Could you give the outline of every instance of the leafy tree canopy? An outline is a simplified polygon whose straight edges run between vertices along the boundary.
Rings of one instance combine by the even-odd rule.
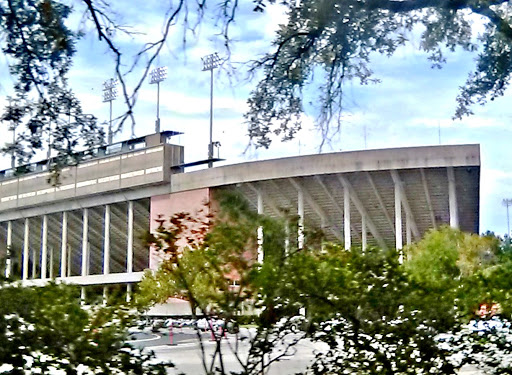
[[[303,0],[287,2],[289,21],[278,29],[272,51],[254,65],[254,69],[264,69],[265,75],[249,99],[250,108],[247,117],[250,135],[259,146],[269,147],[272,133],[281,135],[283,139],[291,139],[300,127],[302,114],[310,99],[306,94],[308,87],[314,87],[314,101],[318,115],[317,123],[325,140],[339,129],[339,115],[345,106],[343,100],[345,84],[353,79],[365,84],[377,81],[372,72],[371,61],[377,54],[392,56],[399,47],[413,41],[422,50],[428,53],[433,67],[441,67],[446,61],[445,54],[459,49],[478,52],[475,70],[470,74],[457,99],[457,108],[453,117],[459,118],[472,113],[471,109],[474,104],[482,104],[503,94],[508,85],[511,72],[510,44],[512,40],[512,31],[509,14],[509,3],[505,1],[414,0],[408,1],[382,0]],[[483,32],[478,33],[476,25],[484,24]]]
[[[458,118],[471,113],[473,106],[503,95],[509,83],[511,70],[510,43],[512,36],[509,3],[503,0],[303,0],[297,1],[253,0],[254,11],[259,13],[278,3],[287,10],[288,20],[278,28],[273,45],[266,55],[250,64],[250,71],[261,79],[248,99],[249,108],[246,117],[250,139],[258,147],[268,147],[275,136],[291,140],[300,128],[304,112],[314,113],[324,140],[328,140],[339,128],[339,114],[343,109],[344,85],[352,79],[364,84],[377,81],[372,72],[371,60],[378,54],[389,56],[410,42],[427,53],[434,67],[441,67],[446,61],[446,54],[459,49],[476,52],[476,65],[460,92],[454,117]],[[8,0],[0,3],[0,31],[4,36],[1,43],[3,51],[9,58],[10,70],[15,79],[16,94],[2,118],[18,128],[19,141],[7,146],[6,151],[18,151],[20,163],[27,161],[32,149],[42,148],[51,133],[56,143],[52,147],[60,153],[70,153],[69,148],[85,147],[101,143],[103,137],[93,118],[82,113],[80,106],[67,86],[66,76],[74,57],[77,39],[82,35],[72,29],[87,30],[97,36],[100,43],[104,43],[113,58],[113,68],[119,81],[126,112],[118,121],[115,131],[119,131],[127,119],[131,119],[132,129],[135,122],[133,111],[139,90],[153,63],[160,53],[169,35],[177,30],[184,33],[184,40],[201,25],[215,20],[213,27],[224,39],[229,53],[231,28],[236,22],[240,6],[238,1],[205,0],[194,2],[182,0],[169,3],[163,17],[162,34],[127,58],[120,36],[137,32],[137,25],[125,26],[129,19],[120,24],[105,0],[72,0],[66,1],[44,0]],[[68,18],[72,11],[83,13],[81,27],[71,28]],[[134,85],[127,86],[127,75],[141,72]]]
[[[12,375],[27,374],[65,374],[69,375],[84,374],[141,374],[164,375],[169,365],[155,363],[152,353],[143,353],[125,344],[126,336],[126,326],[132,319],[127,308],[120,306],[101,307],[97,306],[81,306],[79,289],[72,286],[50,284],[44,287],[21,287],[14,285],[1,285],[0,290],[0,373]]]

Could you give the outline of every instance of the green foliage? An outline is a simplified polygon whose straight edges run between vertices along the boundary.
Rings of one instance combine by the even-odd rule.
[[[401,46],[409,44],[427,53],[433,67],[440,68],[446,61],[446,54],[460,49],[477,53],[475,70],[470,74],[458,97],[454,118],[472,113],[472,107],[503,95],[509,84],[512,62],[509,48],[512,35],[509,3],[504,0],[491,1],[479,0],[442,1],[346,0],[302,0],[278,2],[287,9],[288,19],[277,30],[272,49],[260,59],[252,63],[249,74],[256,76],[261,72],[263,76],[248,100],[249,110],[245,115],[251,140],[256,146],[269,147],[274,135],[288,141],[300,130],[304,111],[315,115],[324,141],[340,129],[339,115],[344,109],[345,85],[354,79],[363,85],[380,81],[372,72],[371,60],[378,54],[391,57]],[[115,38],[117,34],[130,34],[130,28],[117,24],[107,2],[38,0],[11,0],[0,5],[0,31],[4,35],[2,46],[4,53],[10,57],[10,70],[16,81],[16,110],[6,109],[4,118],[28,105],[35,105],[34,96],[49,104],[64,118],[65,110],[52,101],[48,88],[53,85],[62,93],[68,90],[65,78],[74,56],[76,40],[81,36],[66,27],[73,6],[84,13],[83,21],[88,23],[113,56],[116,75],[121,84],[127,110],[115,127],[118,132],[126,119],[131,118],[133,131],[134,118],[133,111],[139,91],[152,63],[159,54],[174,24],[180,23],[185,34],[183,40],[187,40],[188,32],[194,33],[200,25],[213,19],[205,16],[207,9],[214,9],[214,27],[218,27],[228,49],[231,45],[230,28],[236,20],[240,5],[238,1],[207,0],[192,4],[182,1],[170,4],[163,20],[165,30],[154,43],[145,44],[130,64],[125,61],[121,42]],[[43,149],[40,134],[30,134],[6,148],[26,158],[30,152],[26,137],[30,136],[32,147]],[[148,61],[131,93],[125,82],[126,74],[134,72],[142,61]],[[267,5],[278,3],[274,0],[253,0],[255,12],[264,12]],[[44,130],[44,116],[39,113],[31,118],[32,129]],[[60,120],[56,128],[65,127],[65,123]],[[99,136],[99,129],[94,125],[93,130]],[[79,105],[72,109],[80,112]],[[88,122],[83,115],[81,122]]]
[[[156,233],[147,236],[148,243],[161,252],[166,259],[154,275],[148,272],[140,285],[139,302],[145,303],[164,302],[170,297],[181,297],[190,301],[193,311],[198,307],[204,314],[210,311],[230,317],[243,302],[251,297],[253,292],[249,286],[249,281],[252,275],[257,245],[256,233],[259,225],[264,225],[263,221],[249,209],[247,204],[238,195],[219,195],[222,209],[216,218],[206,214],[204,218],[195,218],[186,213],[180,213],[167,220],[161,218]],[[234,281],[238,284],[235,288]]]
[[[438,374],[452,374],[463,364],[478,361],[472,354],[456,360],[453,351],[439,344],[439,335],[444,332],[459,332],[461,326],[467,323],[481,303],[499,303],[505,315],[511,310],[512,266],[508,245],[491,235],[480,237],[449,228],[428,232],[422,240],[407,248],[406,264],[400,265],[397,252],[373,248],[344,250],[341,245],[314,240],[299,251],[286,237],[286,219],[282,222],[257,216],[238,195],[220,196],[220,212],[204,221],[196,219],[186,224],[191,218],[186,214],[179,214],[169,220],[170,227],[164,221],[153,238],[153,245],[165,252],[170,249],[170,256],[153,276],[149,274],[142,283],[142,297],[152,295],[156,301],[163,302],[170,296],[178,296],[189,300],[193,308],[198,307],[204,314],[219,314],[223,317],[243,322],[239,315],[243,308],[258,313],[250,317],[257,328],[250,342],[249,355],[241,361],[244,374],[257,373],[262,359],[277,347],[289,348],[307,335],[313,340],[327,344],[329,349],[318,354],[308,373],[401,374],[431,373]],[[258,227],[263,227],[265,260],[262,264],[255,263]],[[233,280],[238,280],[238,288],[230,287]],[[298,316],[301,309],[305,309],[305,316]],[[220,343],[215,354],[221,354]],[[187,245],[179,251],[179,243]],[[298,326],[305,330],[297,334]]]
[[[165,365],[150,364],[152,354],[144,354],[124,344],[126,333],[126,325],[131,319],[127,310],[119,306],[101,307],[90,306],[86,309],[80,304],[78,288],[69,286],[51,284],[44,287],[23,287],[3,285],[0,290],[0,374],[34,374],[38,373],[65,374],[112,374],[116,373],[135,374],[165,374]]]
[[[471,109],[474,104],[483,104],[487,101],[503,95],[509,84],[512,66],[510,51],[512,33],[509,3],[505,1],[465,0],[454,2],[371,0],[303,0],[298,3],[286,2],[288,9],[288,21],[277,30],[273,49],[253,65],[253,71],[262,70],[265,74],[248,100],[249,110],[246,116],[251,139],[257,146],[268,147],[276,134],[283,140],[291,139],[301,127],[302,114],[308,111],[318,115],[317,122],[325,141],[341,128],[339,115],[344,109],[345,86],[354,79],[364,85],[379,81],[373,74],[371,60],[378,54],[391,57],[401,46],[407,44],[426,52],[433,68],[440,68],[446,61],[445,55],[458,49],[474,52],[479,49],[475,71],[471,73],[456,100],[458,105],[454,117],[459,118],[472,113]],[[274,2],[258,0],[256,8],[262,11],[265,4]],[[486,26],[480,36],[475,25],[481,22]]]
[[[415,287],[414,295],[418,302],[424,305],[423,309],[439,315],[439,319],[447,325],[447,329],[457,321],[463,322],[473,315],[481,303],[500,303],[505,312],[511,311],[509,287],[510,262],[500,249],[500,240],[490,235],[481,237],[445,227],[437,231],[429,231],[422,240],[407,249],[407,259],[405,266]]]
[[[4,34],[2,51],[10,58],[9,65],[11,75],[15,78],[14,89],[15,93],[4,110],[1,119],[7,122],[12,130],[16,129],[17,137],[13,143],[7,143],[2,152],[16,155],[18,174],[30,172],[25,165],[40,150],[53,150],[54,157],[49,164],[54,185],[58,183],[58,174],[62,166],[77,163],[82,155],[78,151],[99,146],[103,143],[104,133],[97,125],[95,116],[83,114],[80,103],[68,87],[67,74],[71,66],[75,51],[75,44],[79,36],[66,26],[66,22],[72,10],[70,6],[62,2],[47,0],[30,1],[24,0],[12,0],[0,5],[0,31]]]

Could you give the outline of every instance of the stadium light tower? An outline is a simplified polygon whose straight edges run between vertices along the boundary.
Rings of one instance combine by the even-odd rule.
[[[117,79],[112,78],[107,80],[103,83],[103,102],[110,102],[110,117],[108,131],[108,144],[112,144],[113,139],[112,128],[112,101],[116,99],[118,95],[117,87],[118,83]]]
[[[503,203],[504,206],[506,206],[507,212],[507,236],[510,237],[510,232],[509,215],[509,206],[511,206],[512,204],[512,199],[503,199],[502,203]]]
[[[155,132],[158,133],[160,132],[160,125],[159,108],[160,86],[160,82],[164,81],[167,77],[167,67],[159,67],[157,68],[156,68],[150,72],[150,84],[157,84],[157,106],[156,115]]]
[[[212,167],[213,151],[212,132],[213,130],[213,70],[219,66],[221,61],[217,53],[212,54],[208,55],[201,58],[203,66],[202,71],[211,71],[210,80],[210,134],[208,150],[208,157],[209,161],[208,166],[210,168]]]

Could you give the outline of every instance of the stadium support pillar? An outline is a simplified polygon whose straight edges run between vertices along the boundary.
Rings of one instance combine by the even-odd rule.
[[[399,185],[396,181],[394,186],[395,200],[395,231],[396,245],[396,249],[399,253],[399,261],[402,262],[403,260],[403,255],[402,251],[403,247],[402,226],[402,213],[401,204],[402,200],[401,195],[401,190]]]
[[[29,227],[30,225],[29,218],[26,218],[25,221],[24,233],[23,252],[23,262],[22,279],[27,281],[28,277],[29,255]]]
[[[257,251],[257,262],[261,264],[262,264],[264,260],[263,243],[263,227],[259,226],[257,230],[257,245],[258,243]],[[257,194],[257,210],[259,215],[262,215],[264,210],[263,209],[263,200],[261,192],[258,189]]]
[[[126,302],[130,302],[132,298],[132,284],[127,284],[127,285]]]
[[[7,232],[7,238],[6,249],[7,255],[6,260],[5,277],[9,278],[11,274],[12,264],[12,221],[8,221]]]
[[[411,228],[410,219],[409,215],[406,215],[406,243],[407,245],[411,245],[412,241],[412,232]]]
[[[361,229],[362,235],[362,249],[363,253],[366,249],[367,247],[367,219],[366,215],[363,214],[362,217]]]
[[[350,193],[348,188],[346,187],[345,186],[343,190],[344,194],[344,243],[345,250],[349,250],[351,247],[351,233],[350,210]]]
[[[68,216],[66,211],[65,210],[62,214],[62,221],[61,244],[61,272],[60,276],[65,277],[69,276],[69,271],[67,266],[68,262],[67,257],[68,253],[67,244],[67,234]]]
[[[454,171],[453,167],[448,167],[447,169],[448,179],[449,207],[450,223],[450,227],[455,228],[459,228],[458,208],[457,203],[456,185]]]
[[[110,234],[111,212],[111,208],[109,204],[105,205],[104,222],[104,240],[103,263],[103,274],[106,275],[110,273]],[[106,306],[108,298],[108,287],[104,285],[103,290],[103,304]]]
[[[52,279],[54,278],[54,266],[53,268],[54,260],[54,247],[50,246],[48,250],[49,250],[49,263],[48,270],[49,278]]]
[[[88,274],[88,262],[89,258],[88,253],[89,250],[88,245],[88,209],[84,207],[83,212],[83,221],[82,244],[82,260],[81,275],[83,276],[87,276]]]
[[[128,213],[127,242],[127,273],[133,273],[133,236],[134,218],[133,201],[128,201]]]
[[[134,212],[133,201],[128,201],[128,226],[127,231],[128,235],[127,242],[127,273],[133,273],[133,238],[134,216]],[[127,284],[126,302],[130,302],[131,298],[132,288],[132,284]]]
[[[48,250],[47,246],[48,242],[47,240],[48,234],[48,217],[47,215],[43,215],[42,229],[41,260],[41,273],[40,278],[42,279],[46,279],[47,277],[47,266]]]
[[[288,218],[287,218],[285,222],[285,243],[284,245],[285,249],[285,253],[286,257],[289,253],[290,249],[290,224]]]
[[[103,264],[103,274],[110,274],[110,232],[111,210],[110,205],[105,205],[104,222],[104,241]]]
[[[304,196],[302,190],[298,190],[298,250],[303,249],[304,245]]]

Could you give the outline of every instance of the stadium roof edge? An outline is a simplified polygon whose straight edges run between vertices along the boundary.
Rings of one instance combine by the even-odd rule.
[[[448,145],[412,147],[351,151],[317,154],[247,162],[222,166],[198,171],[175,174],[171,177],[171,191],[175,192],[208,187],[217,187],[241,183],[296,177],[342,173],[423,168],[468,167],[480,167],[480,144],[465,144],[463,145]]]

